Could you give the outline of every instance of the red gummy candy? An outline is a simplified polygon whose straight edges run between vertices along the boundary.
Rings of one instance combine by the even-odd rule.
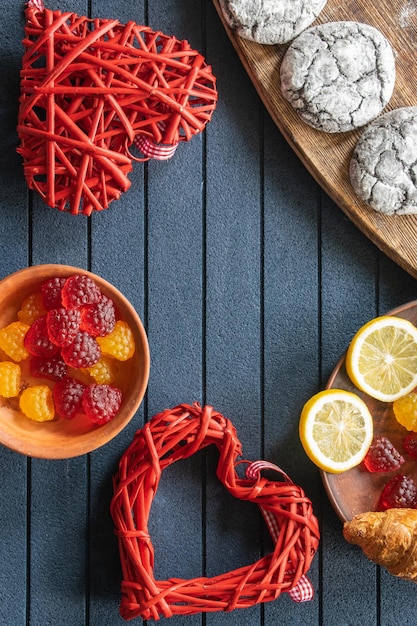
[[[85,305],[97,303],[101,298],[102,295],[99,287],[88,275],[76,274],[69,277],[66,281],[62,289],[62,302],[64,307],[68,309],[73,308],[78,308]]]
[[[114,328],[116,321],[116,314],[114,304],[112,300],[103,294],[100,301],[94,304],[84,306],[81,311],[81,318],[80,329],[85,331],[94,336],[104,336],[110,333]]]
[[[381,511],[391,508],[415,508],[417,503],[417,487],[413,479],[409,476],[398,474],[387,482],[383,490],[379,501],[378,508]]]
[[[101,349],[95,338],[91,337],[88,333],[81,331],[77,333],[77,334],[73,342],[68,346],[62,347],[62,356],[66,364],[71,367],[78,368],[85,368],[90,367],[99,361],[101,354]]]
[[[29,366],[30,372],[33,377],[45,378],[54,381],[60,380],[67,374],[67,366],[60,355],[50,357],[34,356],[30,359]]]
[[[122,400],[122,393],[120,389],[106,384],[91,384],[85,391],[83,395],[82,402],[85,413],[94,424],[105,424],[114,418],[120,407]]]
[[[47,328],[46,315],[35,320],[30,327],[25,336],[24,341],[24,345],[26,349],[31,355],[49,357],[47,356],[52,356],[58,352],[58,347],[50,341]]]
[[[46,318],[48,334],[51,341],[56,345],[61,347],[66,346],[73,342],[80,328],[81,315],[79,309],[71,309],[67,311],[65,308],[56,308],[58,309],[53,309],[48,312]]]
[[[403,445],[404,449],[413,459],[417,459],[417,433],[415,432],[409,432],[405,437],[403,441]]]
[[[49,310],[62,307],[61,291],[66,281],[66,277],[54,277],[44,282],[41,286],[41,291],[42,301],[44,306],[46,310]]]
[[[383,436],[377,436],[373,441],[363,461],[364,465],[369,472],[387,472],[399,469],[405,461],[404,457],[402,456],[387,437]]]
[[[71,377],[67,377],[55,384],[53,391],[53,397],[56,413],[61,417],[65,419],[73,419],[77,413],[82,409],[82,397],[86,387],[82,382]]]

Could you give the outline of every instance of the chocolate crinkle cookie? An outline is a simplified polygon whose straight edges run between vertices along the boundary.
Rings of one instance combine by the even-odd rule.
[[[281,86],[283,95],[307,124],[319,130],[331,133],[350,131],[366,124],[379,115],[389,101],[394,87],[395,79],[395,62],[391,45],[381,32],[369,25],[351,21],[329,22],[310,28],[297,37],[288,48],[281,65]]]
[[[350,165],[350,179],[356,194],[374,209],[385,214],[417,214],[417,107],[403,107],[386,113],[375,120],[367,127],[358,141],[354,150]]]
[[[306,28],[311,25],[326,4],[327,0],[219,0],[222,12],[227,23],[243,38],[251,40],[261,44],[282,44],[290,41]]]

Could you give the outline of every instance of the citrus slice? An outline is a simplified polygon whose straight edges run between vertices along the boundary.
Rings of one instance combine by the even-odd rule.
[[[302,409],[299,425],[299,433],[301,442],[308,457],[322,470],[332,473],[340,473],[358,465],[364,458],[373,438],[373,420],[365,402],[354,393],[338,389],[329,389],[318,393],[308,400]]]
[[[410,321],[394,316],[382,316],[374,319],[366,324],[356,333],[351,342],[346,355],[346,369],[349,377],[356,387],[375,399],[387,402],[391,402],[408,393],[417,386],[417,329]]]

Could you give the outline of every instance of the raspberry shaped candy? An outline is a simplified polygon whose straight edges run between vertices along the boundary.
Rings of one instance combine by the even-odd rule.
[[[85,391],[82,398],[82,403],[86,414],[93,423],[98,424],[105,424],[114,418],[120,408],[122,401],[122,393],[120,389],[109,385],[91,384]]]
[[[63,418],[69,420],[74,418],[77,413],[82,409],[82,397],[86,387],[81,381],[71,377],[67,377],[56,383],[53,390],[53,398],[55,405],[55,409],[58,415]]]
[[[30,374],[36,378],[45,378],[54,381],[61,380],[67,373],[67,366],[60,355],[56,355],[51,357],[34,356],[30,358],[29,364]]]
[[[112,300],[103,294],[100,301],[94,304],[84,306],[81,311],[81,321],[80,328],[95,337],[107,335],[113,331],[116,321],[116,314],[114,304]]]
[[[26,416],[35,421],[39,422],[50,421],[54,419],[55,413],[52,392],[50,388],[46,385],[37,385],[24,389],[20,397],[20,409]]]
[[[417,460],[417,433],[413,432],[409,432],[405,437],[403,441],[403,445],[404,449],[413,459]]]
[[[104,337],[97,337],[97,341],[101,348],[103,353],[120,361],[125,361],[132,357],[135,351],[135,344],[132,332],[128,324],[122,320],[118,320],[115,325],[114,330],[109,334]]]
[[[77,334],[73,342],[69,346],[63,347],[61,353],[63,359],[68,366],[76,368],[87,368],[93,366],[101,358],[101,350],[95,338],[91,337],[88,333],[81,331],[77,333]]]
[[[0,363],[0,396],[7,398],[16,397],[20,393],[21,381],[21,369],[19,365],[12,362],[5,361]]]
[[[28,358],[29,353],[24,344],[24,340],[30,326],[19,321],[11,323],[0,331],[0,349],[10,358],[14,361],[19,362]]]
[[[37,318],[41,317],[47,313],[43,305],[42,300],[41,294],[38,292],[31,294],[24,299],[21,305],[20,309],[17,314],[18,320],[26,324],[31,325]]]
[[[379,502],[378,509],[382,511],[391,508],[415,508],[417,503],[417,487],[413,479],[409,476],[398,474],[387,482],[382,492]]]
[[[41,286],[41,294],[43,305],[47,311],[49,310],[62,307],[62,289],[66,281],[66,277],[54,277],[44,282]]]
[[[404,457],[401,455],[388,438],[384,436],[379,436],[374,439],[363,461],[364,465],[369,472],[387,472],[397,470],[400,468],[405,461]]]
[[[102,295],[99,287],[88,275],[76,274],[67,278],[62,289],[62,303],[64,307],[68,309],[81,307],[85,305],[97,303],[100,301]]]
[[[55,345],[62,347],[70,345],[74,340],[78,333],[80,327],[81,315],[79,309],[74,309],[66,310],[65,308],[51,309],[47,314],[46,317],[47,330],[49,338]]]
[[[24,339],[24,346],[31,355],[36,356],[43,356],[45,357],[52,356],[58,352],[58,348],[55,344],[51,342],[49,338],[47,325],[46,315],[35,320],[27,332]]]

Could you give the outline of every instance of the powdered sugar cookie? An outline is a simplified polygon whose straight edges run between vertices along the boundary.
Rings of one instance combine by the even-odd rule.
[[[263,44],[281,44],[290,41],[306,28],[311,25],[326,4],[327,0],[220,0],[220,6],[227,23],[242,37]]]
[[[395,62],[393,52],[390,44],[380,31],[366,24],[350,21],[325,23],[308,29],[296,38],[288,48],[281,65],[281,86],[283,95],[307,124],[317,129],[331,133],[348,131],[361,127],[379,115],[391,97],[395,81]]]
[[[371,206],[375,210],[385,214],[417,214],[417,107],[404,107],[386,113],[375,120],[368,126],[360,138],[354,150],[350,165],[350,179],[356,194]]]

